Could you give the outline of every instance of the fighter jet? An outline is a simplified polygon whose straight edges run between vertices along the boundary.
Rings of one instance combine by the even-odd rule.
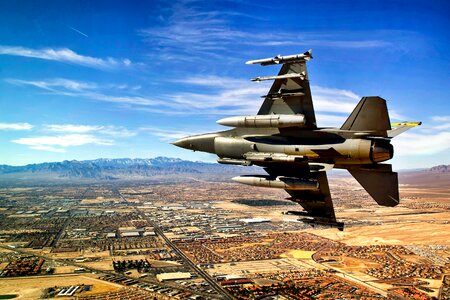
[[[411,128],[420,125],[422,122],[408,122],[391,124],[385,100],[377,96],[367,96],[362,98],[348,118],[340,128],[322,128],[317,126],[306,66],[306,62],[312,59],[311,50],[301,54],[284,56],[248,61],[247,64],[258,64],[265,66],[278,64],[282,65],[277,76],[257,77],[252,81],[273,80],[273,84],[263,101],[257,115],[231,117],[219,120],[218,124],[235,128],[229,130],[186,137],[172,143],[177,146],[188,149],[216,154],[220,163],[247,166],[253,165],[263,167],[268,176],[254,175],[240,176],[232,178],[236,182],[254,186],[284,189],[290,195],[288,199],[297,203],[303,207],[304,211],[290,212],[304,217],[300,220],[313,225],[322,225],[334,227],[343,230],[344,224],[336,219],[326,173],[333,168],[346,169],[362,186],[379,205],[392,207],[399,204],[398,176],[392,169],[392,165],[381,163],[392,158],[395,153],[390,139]]]

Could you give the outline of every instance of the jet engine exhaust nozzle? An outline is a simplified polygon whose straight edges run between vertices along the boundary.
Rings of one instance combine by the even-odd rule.
[[[379,141],[377,140],[372,143],[370,153],[370,159],[371,159],[373,163],[377,163],[389,160],[393,157],[394,153],[394,149],[392,145],[389,141],[385,141],[381,140]]]

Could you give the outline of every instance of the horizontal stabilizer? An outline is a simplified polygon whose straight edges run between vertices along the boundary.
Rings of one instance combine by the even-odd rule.
[[[392,138],[397,136],[400,134],[405,132],[410,129],[414,127],[419,126],[423,123],[421,122],[402,122],[398,123],[392,123],[391,126],[394,127],[393,129],[388,131],[388,137]]]
[[[381,133],[391,129],[388,112],[387,108],[386,101],[380,97],[374,96],[369,97],[363,97],[358,104],[341,128],[342,130],[361,131],[373,131]]]
[[[376,165],[372,168],[362,168],[356,169],[350,168],[348,170],[351,174],[361,185],[379,205],[392,207],[399,204],[398,175],[396,172],[391,172],[391,165]]]

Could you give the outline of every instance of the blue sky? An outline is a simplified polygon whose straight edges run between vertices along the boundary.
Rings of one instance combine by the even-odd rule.
[[[449,44],[449,18],[450,6],[447,1],[186,1],[0,1],[0,164],[21,165],[31,163],[77,159],[171,156],[194,160],[213,161],[212,155],[183,150],[167,143],[185,135],[225,129],[214,122],[221,118],[234,115],[255,114],[270,83],[252,83],[249,78],[278,73],[278,66],[263,67],[244,65],[245,60],[300,53],[312,48],[314,59],[307,64],[319,126],[340,126],[362,96],[377,95],[387,99],[392,121],[424,121],[423,125],[395,138],[396,155],[393,161],[395,169],[423,167],[450,163]]]

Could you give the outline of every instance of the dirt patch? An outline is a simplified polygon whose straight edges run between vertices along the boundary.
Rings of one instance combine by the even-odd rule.
[[[431,224],[427,222],[416,222],[418,223],[400,224],[394,224],[370,226],[352,227],[347,228],[342,232],[332,229],[320,229],[312,230],[312,233],[351,245],[357,246],[374,245],[386,244],[395,245],[450,245],[450,224]]]
[[[0,294],[14,294],[18,295],[18,299],[39,299],[44,289],[46,288],[58,286],[85,285],[92,285],[92,290],[82,294],[88,294],[105,292],[118,290],[123,287],[119,285],[103,281],[87,275],[63,275],[59,276],[56,275],[52,276],[41,276],[33,277],[7,278],[0,279]]]

